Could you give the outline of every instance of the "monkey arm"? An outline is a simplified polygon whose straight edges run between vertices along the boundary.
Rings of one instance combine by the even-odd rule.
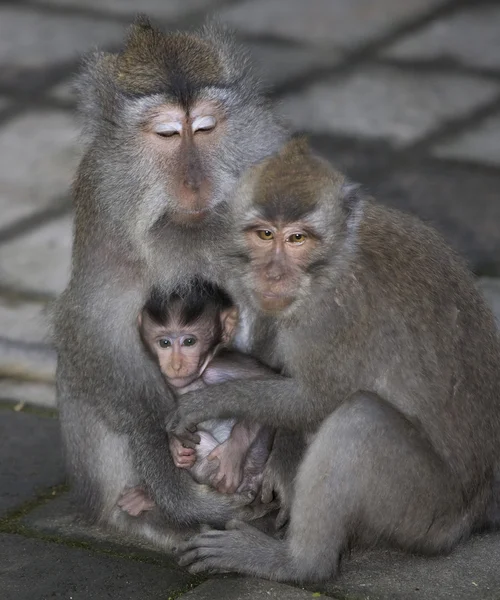
[[[278,376],[267,378],[228,382],[185,395],[179,399],[179,405],[167,423],[168,429],[181,438],[192,438],[192,432],[196,430],[196,424],[211,418],[229,418],[248,419],[277,428],[284,427],[293,430],[310,429],[325,418],[333,409],[330,394],[315,394],[311,391],[305,391],[295,379]]]

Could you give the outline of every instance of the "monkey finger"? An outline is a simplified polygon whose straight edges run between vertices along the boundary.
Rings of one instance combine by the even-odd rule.
[[[265,504],[268,504],[272,502],[274,498],[274,491],[273,486],[265,481],[262,483],[261,494],[261,502]]]
[[[222,446],[220,444],[218,447],[217,445],[207,457],[207,460],[211,461],[215,459],[219,459],[220,457],[221,451],[218,449]]]
[[[182,444],[185,448],[191,449],[195,449],[197,444],[199,444],[201,438],[198,434],[190,432],[186,430],[181,430],[176,433],[177,437],[181,440]]]
[[[278,530],[282,529],[288,522],[290,517],[290,511],[288,507],[282,507],[279,511],[277,516],[276,519],[275,525],[275,529]]]
[[[195,456],[196,452],[194,449],[190,448],[185,448],[183,445],[182,448],[177,452],[175,453],[179,456],[188,457]]]

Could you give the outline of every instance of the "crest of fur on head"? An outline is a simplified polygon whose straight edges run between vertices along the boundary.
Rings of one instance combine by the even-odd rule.
[[[85,118],[86,132],[92,136],[100,126],[117,124],[120,109],[128,99],[160,94],[184,106],[188,105],[201,90],[215,88],[226,91],[226,96],[237,95],[241,100],[259,93],[260,85],[252,70],[248,53],[234,42],[232,34],[223,26],[213,21],[208,23],[198,31],[165,33],[151,23],[145,15],[139,15],[129,30],[124,46],[118,53],[94,52],[84,59],[81,73],[76,83],[80,109]]]

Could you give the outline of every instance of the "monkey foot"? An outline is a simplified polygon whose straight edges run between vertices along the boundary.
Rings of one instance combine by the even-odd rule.
[[[123,492],[117,503],[120,508],[132,516],[139,516],[142,512],[151,510],[155,507],[155,503],[149,496],[145,490],[139,487],[134,487]]]

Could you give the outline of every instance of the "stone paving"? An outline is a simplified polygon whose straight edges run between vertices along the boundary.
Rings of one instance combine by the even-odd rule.
[[[210,13],[233,25],[254,56],[261,74],[294,130],[309,133],[316,148],[385,203],[417,214],[440,229],[452,245],[466,256],[500,322],[500,177],[500,4],[494,0],[146,0],[0,0],[0,599],[7,600],[133,598],[239,599],[310,598],[321,593],[337,598],[368,599],[500,599],[500,537],[494,534],[477,537],[448,557],[426,559],[382,551],[351,556],[336,583],[304,589],[231,576],[197,580],[178,568],[169,558],[147,548],[131,547],[108,533],[81,527],[73,522],[73,507],[64,482],[54,396],[55,357],[50,345],[46,306],[64,287],[69,274],[72,220],[69,186],[79,157],[78,128],[71,85],[79,54],[96,45],[118,49],[125,28],[138,8],[156,18],[166,29],[198,26]]]

